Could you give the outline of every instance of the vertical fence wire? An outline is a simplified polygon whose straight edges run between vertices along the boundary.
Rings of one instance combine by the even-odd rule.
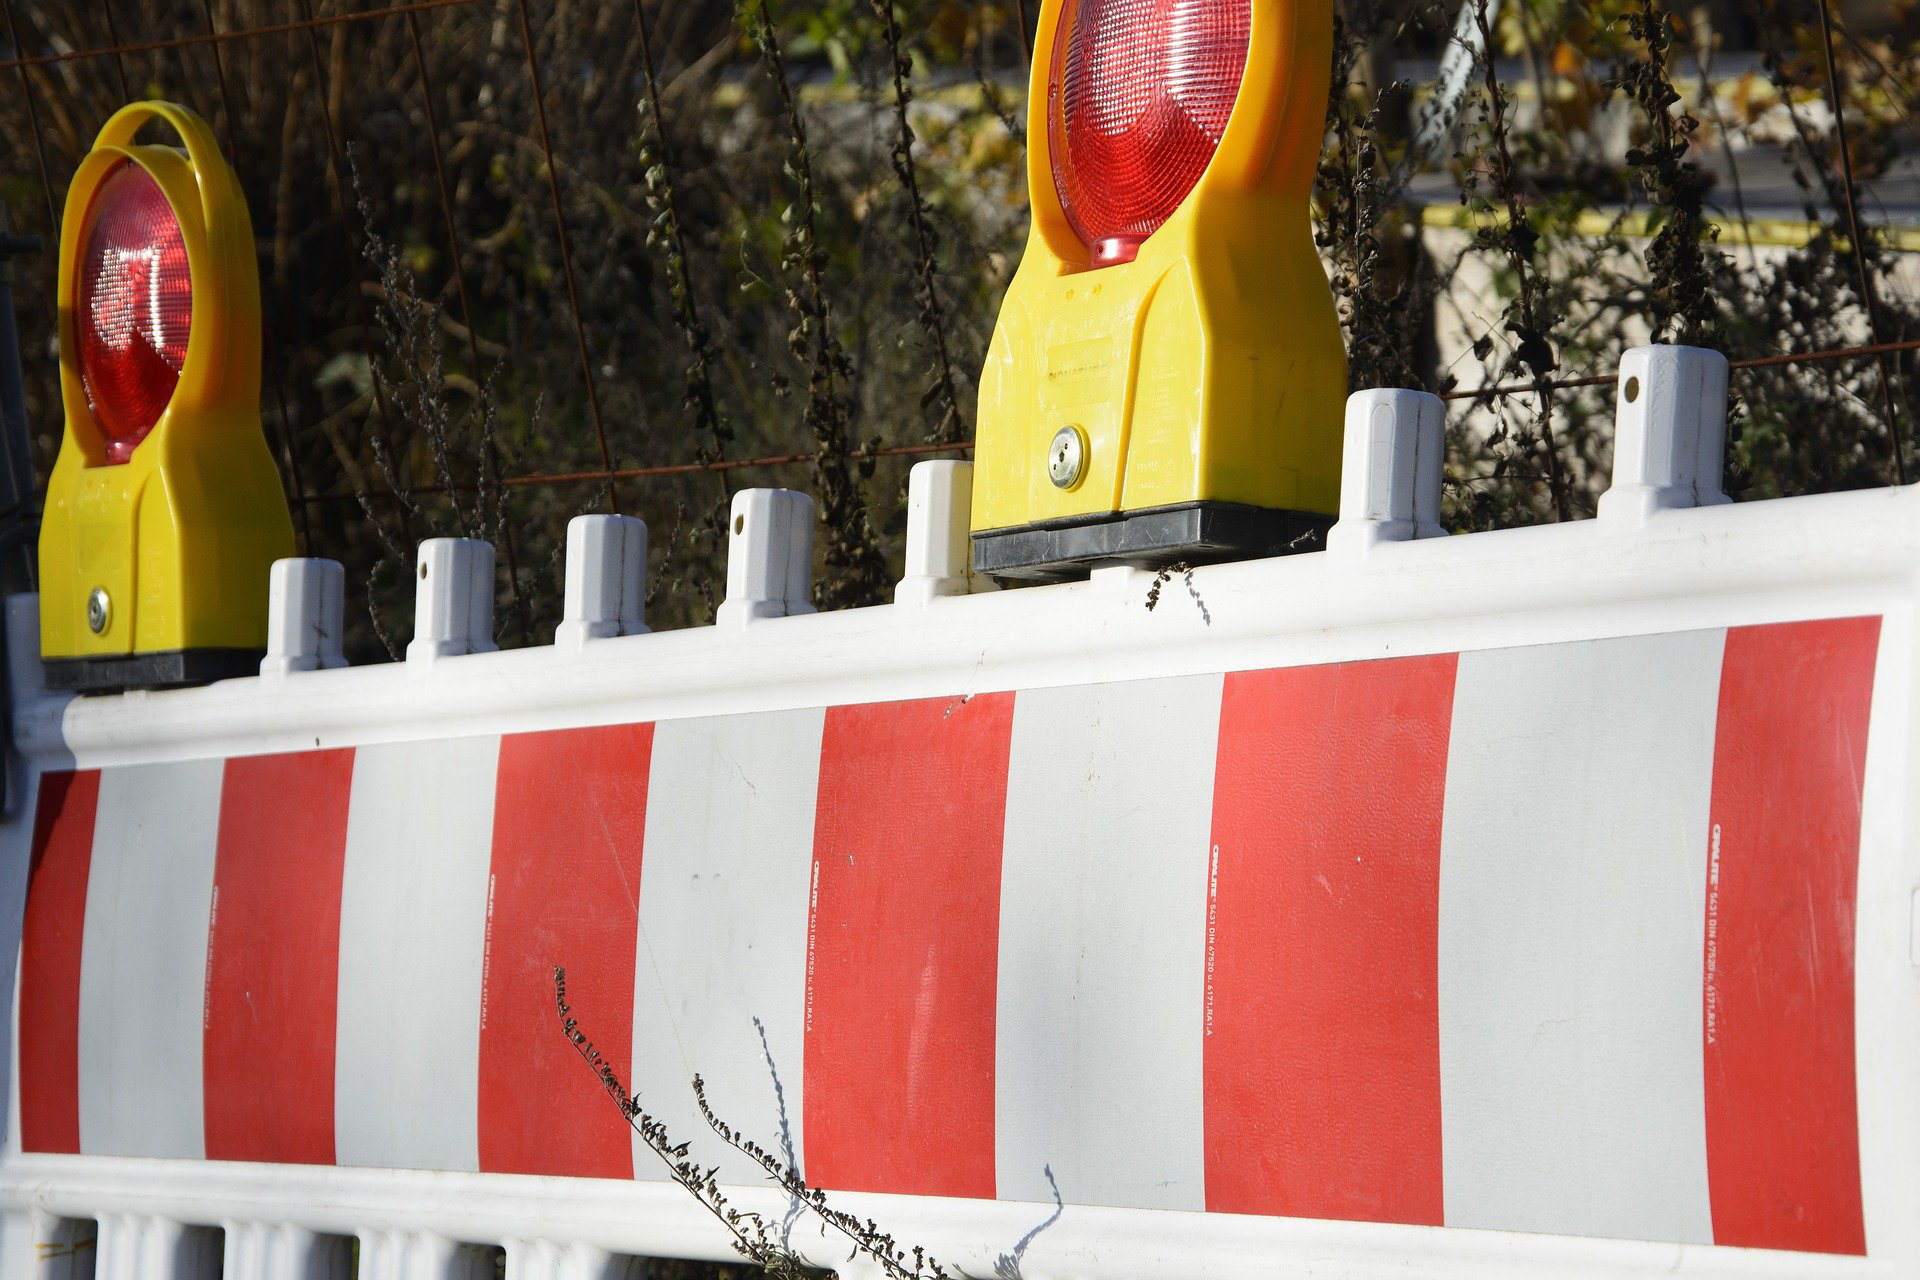
[[[353,291],[360,315],[363,348],[369,365],[369,379],[375,399],[381,443],[386,454],[403,541],[411,541],[411,501],[394,447],[391,409],[386,397],[384,383],[375,370],[374,327],[365,291],[357,286],[360,269],[365,260],[353,223],[348,200],[346,166],[332,117],[327,75],[318,40],[317,28],[308,25],[305,32],[314,69],[314,91],[322,123],[333,191],[348,259],[348,269],[357,284]],[[312,0],[300,0],[303,17],[312,17]],[[404,557],[406,548],[389,546],[389,551]]]
[[[277,345],[274,341],[267,309],[262,308],[261,335],[271,382],[279,412],[281,441],[298,510],[303,545],[311,551],[313,545],[310,504],[286,393],[284,373]],[[208,47],[214,62],[231,163],[237,168],[240,162],[234,107],[219,40],[209,40]],[[210,36],[217,36],[219,30],[212,7],[212,0],[200,0]]]
[[[24,63],[16,62],[16,69],[29,122],[33,145],[48,216],[48,224],[52,241],[57,246],[60,228],[60,218],[54,201],[53,188],[45,154],[43,133],[28,67]],[[18,38],[11,0],[0,0],[0,13],[5,17],[8,42],[16,60],[25,56]]]
[[[1865,246],[1857,213],[1854,189],[1855,181],[1842,94],[1835,59],[1829,0],[1817,0],[1819,21],[1822,39],[1829,105],[1834,117],[1841,169],[1844,208],[1862,306],[1866,315],[1870,344],[1880,345],[1875,297],[1865,258]],[[1882,402],[1897,479],[1901,485],[1907,484],[1907,470],[1892,393],[1892,381],[1887,355],[1876,356]]]
[[[562,264],[591,418],[596,434],[602,465],[608,477],[607,494],[609,506],[616,515],[620,510],[617,488],[613,482],[613,463],[606,435],[578,293],[556,164],[544,104],[544,94],[527,0],[518,0],[519,21],[538,130],[543,152]]]
[[[484,389],[488,382],[481,374],[482,362],[477,333],[478,322],[469,296],[461,242],[443,156],[433,83],[425,55],[418,14],[410,11],[406,15],[414,63],[421,92],[428,137],[450,253],[450,263],[466,329],[470,358],[476,386]],[[503,511],[499,526],[507,565],[511,597],[516,610],[522,606],[516,541],[511,520],[506,519]],[[487,409],[477,396],[473,411],[482,425],[486,460],[496,478],[501,474],[501,463],[496,441],[483,429]],[[523,613],[523,627],[531,622]]]
[[[114,49],[112,57],[122,98],[130,102],[133,95],[127,75],[124,54],[119,51],[120,39],[114,14],[113,0],[102,0],[101,7],[110,44]]]
[[[667,262],[670,296],[675,299],[677,315],[689,353],[686,383],[688,402],[708,438],[697,451],[717,459],[726,453],[732,434],[723,417],[714,392],[712,369],[714,358],[710,334],[703,319],[684,228],[680,218],[680,198],[676,186],[681,176],[673,143],[668,130],[654,46],[654,34],[643,0],[633,0],[647,115],[657,151],[645,182],[658,204],[648,237],[650,243],[657,234]]]

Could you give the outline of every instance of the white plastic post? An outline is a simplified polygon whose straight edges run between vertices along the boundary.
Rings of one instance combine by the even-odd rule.
[[[17,1209],[0,1217],[0,1275],[27,1280],[87,1280],[96,1272],[96,1225],[93,1220],[61,1219],[37,1210]]]
[[[1724,504],[1730,501],[1721,488],[1725,446],[1728,362],[1720,352],[1677,345],[1653,345],[1631,348],[1622,357],[1616,396],[1617,412],[1612,485],[1600,498],[1598,512],[1603,519],[1643,523],[1655,510]]]
[[[284,677],[290,673],[346,666],[343,650],[345,568],[338,562],[328,559],[300,558],[278,560],[271,566],[267,652],[260,669],[262,677]]]
[[[1438,521],[1444,448],[1445,403],[1430,393],[1401,389],[1374,389],[1354,393],[1347,401],[1339,520],[1329,533],[1328,550],[1361,555],[1379,542],[1446,536]]]
[[[637,518],[609,515],[577,515],[568,523],[564,617],[555,634],[555,645],[577,648],[589,639],[646,633],[645,607],[648,540],[645,522]]]
[[[973,464],[961,461],[937,460],[920,462],[911,468],[909,480],[905,573],[896,589],[896,603],[923,605],[934,597],[966,594],[973,589],[969,532]]]
[[[561,1244],[545,1240],[520,1241],[510,1239],[506,1244],[506,1272],[516,1280],[627,1280],[632,1277],[636,1280],[644,1273],[644,1264],[638,1258],[616,1258],[599,1249],[579,1243]]]
[[[344,1237],[324,1236],[286,1224],[238,1223],[227,1226],[224,1276],[260,1280],[353,1280],[352,1242]]]
[[[430,662],[440,658],[497,650],[493,637],[494,551],[490,544],[478,539],[440,538],[421,543],[417,568],[415,634],[407,649],[408,662]]]
[[[13,697],[17,704],[27,691],[45,689],[40,653],[39,599],[37,593],[23,593],[5,597],[6,652],[7,670]]]
[[[723,626],[743,626],[750,620],[812,613],[811,592],[813,501],[806,493],[782,489],[748,489],[735,494],[731,508],[726,600],[718,608],[716,622]]]
[[[358,1280],[493,1280],[492,1256],[489,1251],[421,1232],[375,1232],[361,1235]]]
[[[94,1272],[96,1280],[148,1280],[152,1277],[166,1277],[170,1280],[218,1280],[222,1273],[220,1233],[216,1230],[143,1215],[104,1215],[98,1220],[97,1251]]]

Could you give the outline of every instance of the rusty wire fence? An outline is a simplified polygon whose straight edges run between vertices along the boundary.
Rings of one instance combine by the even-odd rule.
[[[49,246],[19,282],[27,399],[43,476],[59,435],[52,273],[66,181],[101,123],[125,100],[163,96],[198,109],[223,137],[246,190],[259,246],[265,325],[263,420],[281,460],[304,552],[343,559],[366,597],[350,644],[363,657],[394,649],[408,611],[410,549],[434,533],[487,537],[499,547],[505,641],[534,643],[555,619],[563,523],[582,509],[643,514],[654,532],[653,614],[664,624],[705,619],[715,602],[730,485],[746,480],[810,488],[821,504],[821,604],[857,604],[883,595],[903,530],[904,471],[914,458],[967,450],[976,374],[1025,231],[1023,100],[1034,16],[1021,1],[749,0],[738,8],[651,0],[96,0],[0,0],[0,203]],[[1481,11],[1488,46],[1448,153],[1425,158],[1425,185],[1396,182],[1414,109],[1427,99],[1420,58],[1443,51],[1458,7],[1344,0],[1316,218],[1347,331],[1355,385],[1424,385],[1452,401],[1448,508],[1457,529],[1586,515],[1609,463],[1612,373],[1621,348],[1652,337],[1721,347],[1737,364],[1733,487],[1754,497],[1906,480],[1920,316],[1894,209],[1920,76],[1899,16],[1872,29],[1841,26],[1821,1],[1744,0],[1683,22],[1657,0],[1510,4]],[[1791,175],[1793,216],[1770,220],[1745,207],[1742,165]]]

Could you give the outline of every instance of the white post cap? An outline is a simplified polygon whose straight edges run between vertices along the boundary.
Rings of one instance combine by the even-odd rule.
[[[421,543],[417,566],[415,632],[407,651],[408,662],[431,662],[440,658],[496,651],[493,635],[494,577],[495,554],[492,545],[482,540],[461,538],[438,538]]]
[[[1722,490],[1729,363],[1720,352],[1678,345],[1651,345],[1632,348],[1623,355],[1619,371],[1612,485],[1599,499],[1599,516],[1641,523],[1656,510],[1722,504],[1731,501]]]
[[[935,460],[916,463],[909,474],[905,573],[896,589],[895,602],[922,604],[935,597],[968,594],[974,586],[970,565],[971,548],[969,535],[973,463],[954,460]]]
[[[811,597],[813,501],[806,493],[783,489],[747,489],[734,495],[730,516],[726,598],[717,611],[716,623],[736,627],[754,619],[814,613]]]
[[[283,677],[293,673],[346,666],[343,650],[345,574],[340,561],[316,558],[292,558],[275,561],[270,570],[267,651],[260,668],[262,677]]]
[[[631,517],[611,515],[581,515],[570,520],[567,529],[564,617],[556,632],[555,644],[576,647],[590,639],[646,633],[645,606],[647,575],[648,536],[645,521]]]
[[[1345,554],[1361,554],[1379,542],[1446,536],[1439,520],[1444,442],[1445,404],[1436,396],[1419,390],[1373,389],[1353,393],[1347,401],[1339,520],[1329,533],[1328,548]]]

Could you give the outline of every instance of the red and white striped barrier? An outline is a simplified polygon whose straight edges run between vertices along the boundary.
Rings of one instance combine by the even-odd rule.
[[[808,1179],[829,1189],[1076,1204],[1275,1215],[1858,1254],[1864,1252],[1854,1060],[1854,907],[1864,769],[1881,619],[1856,617],[1330,665],[54,773],[42,777],[21,978],[21,1136],[24,1151],[618,1178],[661,1177],[557,1029],[551,971],[564,964],[587,1025],[643,1101],[688,1137],[702,1129],[686,1086],[701,1072],[719,1109],[777,1143],[776,1071],[792,1144]]]
[[[859,1213],[969,1274],[1022,1280],[1307,1271],[1334,1276],[1904,1276],[1920,1274],[1920,814],[1916,814],[1920,489],[1668,511],[1657,485],[1589,523],[1449,539],[1348,538],[1328,554],[1200,569],[1189,582],[1119,568],[1074,585],[970,596],[941,556],[922,554],[897,606],[804,617],[742,607],[719,627],[654,635],[581,623],[553,649],[485,653],[480,636],[434,637],[419,659],[382,668],[300,669],[178,693],[69,701],[29,692],[16,708],[30,801],[0,832],[0,893],[23,903],[9,1151],[0,1160],[0,1275],[52,1275],[90,1237],[105,1274],[227,1275],[334,1275],[357,1236],[363,1275],[464,1276],[504,1244],[511,1276],[615,1276],[630,1256],[726,1256],[726,1239],[633,1138],[557,1027],[551,971],[563,964],[581,1024],[653,1112],[751,1206],[778,1219],[786,1202],[704,1131],[688,1084],[699,1072],[719,1113]],[[803,1231],[795,1245],[817,1264],[857,1272],[843,1250]],[[12,603],[16,687],[32,676],[19,651],[31,602]]]

